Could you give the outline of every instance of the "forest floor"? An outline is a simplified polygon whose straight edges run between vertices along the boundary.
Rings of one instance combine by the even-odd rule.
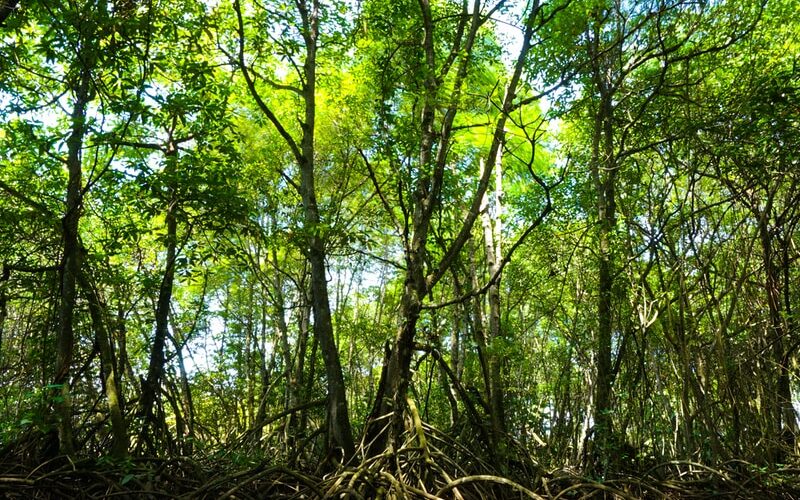
[[[302,465],[288,466],[273,459],[256,460],[227,450],[190,456],[128,458],[124,460],[88,458],[77,460],[59,456],[36,463],[24,448],[6,449],[0,454],[0,499],[93,499],[108,498],[131,499],[227,499],[315,498],[478,499],[526,498],[555,500],[599,498],[632,499],[700,499],[713,498],[800,499],[800,466],[759,467],[742,460],[733,460],[711,466],[687,461],[671,461],[624,473],[609,473],[602,479],[588,477],[568,468],[546,470],[529,458],[508,460],[502,471],[493,463],[478,456],[469,448],[427,429],[428,439],[421,442],[412,436],[395,453],[389,452],[370,458],[357,457],[358,465],[327,465],[325,471]]]
[[[367,464],[323,475],[291,469],[284,466],[263,464],[238,470],[214,460],[186,457],[133,459],[122,464],[100,463],[95,460],[70,461],[63,456],[31,469],[6,463],[0,465],[0,498],[17,499],[94,499],[109,498],[132,499],[226,499],[321,498],[495,499],[500,498],[565,499],[612,498],[625,499],[652,498],[674,499],[739,498],[769,498],[800,499],[800,468],[758,472],[738,462],[712,467],[687,462],[663,464],[661,478],[651,472],[637,476],[616,474],[603,481],[593,480],[567,470],[552,471],[523,484],[491,473],[452,477],[430,465],[425,478],[411,473],[372,468]],[[668,478],[662,475],[671,470]]]

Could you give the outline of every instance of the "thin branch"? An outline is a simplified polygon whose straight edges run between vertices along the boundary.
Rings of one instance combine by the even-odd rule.
[[[488,157],[495,158],[505,136],[505,125],[508,115],[512,108],[518,85],[521,79],[528,53],[531,47],[531,42],[534,31],[533,21],[540,8],[537,0],[532,7],[527,19],[526,28],[522,44],[511,79],[506,89],[502,110],[496,125]],[[465,221],[453,242],[447,250],[436,268],[426,278],[427,288],[431,289],[444,275],[471,235],[473,225],[478,216],[483,196],[488,187],[492,169],[487,168],[481,177]]]
[[[279,83],[257,72],[251,68],[251,72],[261,80],[277,90],[283,90],[292,92],[302,97],[303,93],[301,89],[292,85]]]
[[[555,185],[548,186],[547,199],[546,205],[544,209],[539,215],[525,230],[517,239],[506,254],[501,260],[497,270],[481,288],[468,292],[461,296],[444,302],[433,304],[423,304],[422,310],[433,310],[465,302],[473,297],[479,296],[485,294],[492,286],[498,282],[506,265],[509,263],[513,255],[516,251],[524,242],[534,229],[541,225],[545,218],[553,209],[549,191],[562,182],[563,179],[558,181]]]
[[[238,58],[239,67],[246,82],[249,92],[254,99],[258,107],[267,117],[287,144],[295,157],[299,163],[303,163],[303,155],[296,141],[280,121],[263,99],[256,88],[255,83],[245,61],[245,35],[244,24],[239,0],[235,0],[233,4],[237,19],[238,35],[238,45],[239,49]]]
[[[44,215],[51,218],[56,217],[45,205],[32,199],[13,187],[1,180],[0,181],[0,189],[4,191],[9,195],[21,201],[25,204],[35,209]]]
[[[402,229],[399,222],[395,216],[394,211],[388,201],[375,175],[374,169],[372,167],[371,163],[362,149],[358,148],[358,151],[364,162],[368,172],[369,177],[386,212],[390,217],[397,234],[402,234]]]
[[[393,267],[400,270],[404,271],[406,270],[406,266],[389,259],[379,256],[370,252],[353,247],[349,247],[353,252],[378,261]]]

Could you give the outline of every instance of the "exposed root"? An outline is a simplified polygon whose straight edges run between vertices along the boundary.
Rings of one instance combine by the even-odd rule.
[[[517,498],[557,500],[599,498],[627,499],[800,498],[800,467],[771,468],[761,467],[740,460],[734,460],[715,466],[689,461],[669,461],[650,468],[638,476],[618,475],[596,480],[567,469],[545,471],[519,450],[514,450],[514,467],[493,464],[483,446],[466,446],[449,435],[425,424],[412,414],[408,417],[403,445],[372,457],[363,456],[367,446],[362,442],[358,463],[351,463],[323,476],[310,471],[295,470],[282,463],[264,462],[245,468],[227,459],[224,453],[206,456],[164,458],[144,457],[119,462],[91,460],[72,461],[64,457],[56,457],[33,466],[6,455],[0,461],[0,498],[21,499],[81,498],[166,499],[184,500],[193,499],[337,498],[350,499],[455,499],[459,500]]]

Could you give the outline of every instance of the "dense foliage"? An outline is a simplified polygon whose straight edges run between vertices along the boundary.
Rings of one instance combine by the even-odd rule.
[[[800,4],[795,0],[590,0],[512,1],[398,0],[130,1],[126,0],[0,1],[0,464],[0,488],[24,486],[56,496],[161,489],[170,481],[196,496],[332,495],[465,498],[513,494],[546,495],[692,493],[677,477],[720,492],[799,492],[791,466],[798,462],[798,348],[800,344]],[[106,470],[101,489],[90,473]]]

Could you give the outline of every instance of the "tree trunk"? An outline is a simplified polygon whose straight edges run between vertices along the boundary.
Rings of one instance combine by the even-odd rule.
[[[593,414],[595,443],[592,467],[595,472],[602,472],[613,451],[613,434],[611,412],[611,391],[614,377],[612,364],[613,308],[613,293],[614,271],[612,239],[616,224],[616,203],[615,194],[617,166],[614,156],[612,85],[598,59],[599,49],[595,46],[591,51],[595,66],[593,75],[599,95],[599,102],[595,111],[595,126],[592,140],[591,173],[597,198],[598,248],[598,292],[597,307],[598,325],[595,345],[596,351],[596,372]],[[597,44],[600,35],[596,31],[593,43]]]
[[[413,353],[417,325],[422,309],[422,300],[451,267],[470,236],[489,182],[488,169],[481,177],[472,201],[457,235],[437,265],[428,268],[427,246],[433,215],[440,203],[451,138],[453,122],[459,110],[461,93],[471,62],[472,51],[478,30],[485,20],[480,14],[480,1],[473,2],[473,12],[468,12],[468,5],[464,2],[463,19],[469,19],[469,26],[455,43],[461,44],[457,68],[452,87],[448,89],[449,106],[437,121],[437,111],[440,105],[439,95],[442,78],[437,78],[435,21],[429,0],[419,0],[422,22],[421,50],[423,55],[423,101],[420,117],[420,135],[417,175],[413,190],[410,218],[411,226],[404,236],[406,274],[399,312],[402,322],[388,355],[365,432],[365,441],[370,443],[369,456],[381,453],[387,446],[396,449],[403,430],[403,415],[406,405],[406,392],[411,381],[410,365]],[[522,46],[504,96],[500,114],[495,124],[493,137],[489,150],[489,158],[496,158],[504,137],[506,120],[514,105],[514,101],[535,25],[534,21],[539,11],[539,2],[534,2],[529,11]],[[391,420],[385,433],[386,423],[381,418],[391,413]]]
[[[784,422],[787,430],[785,444],[796,453],[797,440],[800,430],[798,426],[797,413],[793,403],[791,391],[791,360],[797,347],[796,341],[793,346],[786,349],[780,363],[781,368],[779,382],[778,393],[781,400]],[[790,266],[791,262],[789,250],[792,245],[791,235],[784,235],[783,239],[780,239],[783,277],[782,285],[784,300],[783,317],[785,317],[786,333],[787,339],[792,343],[796,337],[796,327],[791,296],[791,271]],[[793,188],[798,187],[794,184]]]
[[[255,424],[256,407],[255,398],[255,370],[254,347],[255,343],[254,296],[254,285],[251,277],[248,281],[246,317],[244,348],[245,378],[246,389],[245,408],[245,423],[247,429],[252,429]]]
[[[304,210],[304,226],[309,233],[306,251],[311,270],[311,288],[314,323],[313,330],[321,349],[326,372],[327,388],[327,420],[329,449],[341,448],[346,459],[352,456],[355,450],[346,397],[346,392],[340,358],[333,331],[328,291],[325,260],[326,256],[325,241],[320,228],[320,221],[315,186],[315,146],[316,92],[316,61],[319,15],[319,0],[312,0],[310,7],[305,0],[298,3],[303,21],[303,35],[306,46],[306,56],[303,69],[305,80],[303,95],[305,103],[305,117],[302,127],[300,169],[301,177],[300,188]]]
[[[2,349],[5,323],[7,316],[7,297],[8,299],[7,291],[8,285],[10,278],[10,268],[5,264],[2,265],[2,273],[0,276],[0,366],[2,366],[3,360],[3,356]]]
[[[411,381],[410,363],[412,359],[416,326],[421,310],[421,302],[414,288],[407,279],[400,307],[400,316],[403,320],[383,371],[365,435],[365,442],[370,443],[367,456],[375,456],[389,447],[396,450],[403,433],[403,413],[406,402],[406,393]]]
[[[79,241],[79,222],[82,210],[82,150],[86,124],[86,108],[91,99],[90,92],[91,84],[89,70],[81,67],[79,81],[74,93],[74,101],[71,117],[71,132],[67,140],[68,155],[66,164],[68,173],[65,214],[62,221],[63,237],[63,249],[56,363],[53,384],[60,389],[60,395],[54,407],[59,417],[58,429],[60,453],[72,455],[74,451],[70,386],[70,376],[74,345],[74,312],[76,301],[76,283],[81,267],[81,251]]]
[[[503,369],[503,353],[498,351],[502,348],[502,338],[500,304],[500,265],[502,258],[502,164],[502,150],[498,150],[497,157],[494,162],[495,187],[491,204],[488,196],[484,194],[484,201],[482,211],[482,221],[484,236],[485,251],[489,276],[498,278],[489,286],[487,297],[489,309],[488,323],[489,391],[490,416],[494,443],[493,449],[501,455],[505,444],[506,427],[504,397],[505,389]],[[481,167],[486,168],[482,162]]]
[[[325,236],[322,230],[315,188],[315,130],[316,108],[317,56],[320,15],[319,0],[299,0],[294,4],[302,24],[299,28],[304,44],[305,58],[302,64],[303,81],[300,93],[304,101],[304,118],[301,122],[302,135],[299,144],[261,97],[248,68],[244,51],[245,41],[244,23],[241,6],[237,0],[233,3],[237,17],[239,36],[239,64],[251,95],[292,151],[300,171],[300,182],[295,185],[302,199],[304,211],[303,225],[305,232],[305,240],[302,248],[311,268],[311,289],[315,339],[320,346],[325,364],[327,387],[327,434],[330,451],[336,448],[342,449],[344,458],[349,458],[355,451],[340,359],[333,332],[327,285]]]
[[[186,425],[186,436],[179,435],[183,449],[183,454],[188,455],[192,455],[195,436],[195,415],[194,402],[191,390],[191,386],[185,364],[183,353],[183,348],[187,342],[184,340],[179,343],[174,336],[171,337],[175,353],[175,358],[177,362],[179,371],[180,383],[181,403],[183,408],[184,418]],[[191,335],[192,331],[187,333]]]
[[[164,351],[169,333],[169,316],[174,283],[175,267],[177,252],[177,187],[173,183],[170,187],[170,198],[167,203],[165,218],[166,228],[166,249],[165,266],[156,307],[155,320],[155,331],[149,361],[147,376],[142,387],[140,409],[144,420],[142,424],[140,445],[146,443],[150,445],[155,451],[160,433],[166,430],[160,399],[162,381],[164,373],[165,355]],[[174,172],[177,166],[177,149],[171,143],[165,157],[167,172]]]
[[[105,308],[96,289],[90,282],[84,273],[80,273],[79,278],[81,287],[88,300],[89,310],[101,359],[101,381],[104,388],[109,408],[112,432],[112,448],[111,455],[118,459],[127,457],[129,442],[126,422],[120,403],[122,391],[114,358],[112,345],[105,320]]]
[[[487,399],[491,399],[491,387],[492,387],[489,361],[488,344],[486,329],[484,325],[484,307],[482,295],[477,295],[470,302],[472,306],[472,330],[477,352],[479,364],[481,369],[481,377]],[[470,284],[471,291],[479,290],[480,286],[478,275],[478,266],[475,245],[468,244],[469,262]]]
[[[784,451],[780,442],[785,440],[790,447],[794,449],[794,442],[797,431],[797,418],[792,403],[789,368],[790,354],[786,352],[785,341],[787,329],[782,308],[781,292],[782,288],[780,270],[776,261],[774,238],[769,229],[773,206],[774,192],[770,192],[769,197],[763,210],[758,209],[755,200],[753,206],[758,226],[759,238],[762,249],[762,260],[764,269],[766,296],[769,313],[768,345],[771,345],[772,360],[776,368],[774,392],[767,390],[773,395],[769,410],[772,414],[772,438],[776,444],[773,451],[773,459],[779,462],[784,459]]]

